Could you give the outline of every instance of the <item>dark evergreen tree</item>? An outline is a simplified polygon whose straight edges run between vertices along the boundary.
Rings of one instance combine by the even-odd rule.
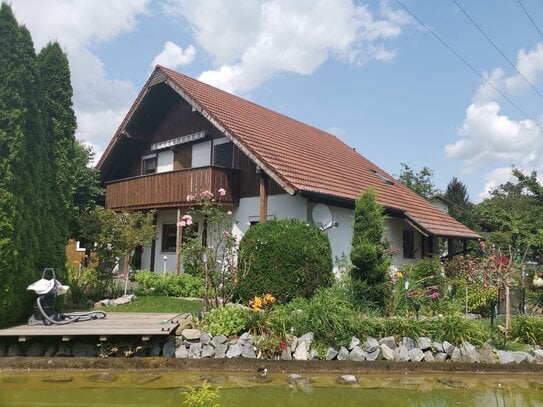
[[[376,202],[376,192],[371,189],[358,197],[355,203],[352,247],[350,256],[353,267],[352,271],[353,285],[359,300],[384,308],[391,289],[387,283],[387,274],[390,260],[386,255],[383,242],[384,220],[384,208]]]
[[[470,228],[475,228],[477,223],[475,217],[474,206],[470,201],[466,186],[459,180],[455,177],[453,177],[447,186],[444,196],[450,203],[449,208],[449,214],[457,220]]]
[[[19,26],[9,6],[4,3],[0,6],[0,165],[2,172],[0,179],[0,203],[1,209],[0,220],[0,279],[2,283],[0,297],[0,324],[5,325],[19,319],[27,311],[32,299],[26,292],[26,286],[35,279],[40,252],[40,232],[44,231],[39,189],[42,178],[40,160],[43,155],[44,133],[39,79],[36,68],[36,59],[30,35],[26,28]]]
[[[73,199],[76,186],[75,170],[75,140],[76,120],[72,105],[73,91],[70,80],[70,72],[67,58],[58,43],[50,43],[38,54],[38,65],[42,80],[45,105],[47,134],[47,144],[50,160],[48,169],[52,172],[49,197],[52,212],[50,219],[55,223],[50,237],[50,254],[47,258],[51,265],[58,269],[63,268],[66,260],[65,255],[65,246],[70,236],[69,226],[72,222],[74,210]]]

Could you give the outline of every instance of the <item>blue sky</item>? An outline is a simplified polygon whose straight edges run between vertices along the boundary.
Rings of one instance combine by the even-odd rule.
[[[67,52],[70,61],[74,91],[74,106],[78,119],[78,137],[87,141],[99,156],[157,62],[247,98],[257,103],[333,133],[388,172],[398,176],[402,161],[419,171],[424,165],[434,170],[435,185],[443,190],[454,175],[467,184],[471,199],[478,202],[488,189],[509,180],[511,164],[525,171],[537,170],[543,175],[543,134],[540,127],[543,116],[543,21],[543,2],[539,0],[401,0],[402,4],[427,26],[421,27],[397,1],[307,0],[77,0],[10,0],[17,19],[29,28],[38,50],[50,40],[58,40]],[[491,83],[491,87],[429,32],[428,27]],[[498,48],[499,53],[465,15],[462,8]],[[521,6],[535,22],[534,26]]]

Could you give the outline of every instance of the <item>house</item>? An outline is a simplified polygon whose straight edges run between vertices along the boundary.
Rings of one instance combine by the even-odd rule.
[[[221,202],[228,206],[237,222],[232,232],[240,237],[252,223],[272,218],[298,218],[319,224],[328,234],[335,258],[350,254],[354,201],[367,188],[374,188],[388,216],[385,235],[397,253],[392,261],[395,266],[438,252],[438,238],[467,240],[480,238],[480,236],[413,192],[333,135],[161,66],[157,66],[132,105],[97,165],[106,186],[106,207],[119,211],[156,209],[157,239],[150,247],[144,248],[141,257],[141,268],[162,271],[175,269],[177,228],[176,223],[193,203],[187,199],[206,190],[216,193],[221,187],[226,190]]]

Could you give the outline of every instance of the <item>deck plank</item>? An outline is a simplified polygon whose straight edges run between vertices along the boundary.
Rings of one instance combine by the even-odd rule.
[[[71,323],[64,325],[35,325],[31,326],[27,325],[20,325],[4,329],[0,329],[0,337],[33,337],[56,336],[68,337],[81,336],[147,336],[168,335],[177,328],[179,317],[183,314],[159,313],[115,313],[108,313],[106,318]]]

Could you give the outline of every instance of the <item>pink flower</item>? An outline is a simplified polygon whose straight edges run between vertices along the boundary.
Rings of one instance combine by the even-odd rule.
[[[187,226],[186,225],[186,222],[184,221],[180,221],[179,223],[178,221],[178,226],[183,227]]]
[[[191,225],[193,222],[192,216],[187,214],[182,217],[182,222],[186,224],[182,226],[188,225]]]
[[[432,299],[436,299],[440,297],[440,293],[438,292],[433,292],[435,293],[431,294],[430,298]]]
[[[194,195],[190,194],[189,193],[186,197],[186,200],[189,201],[189,202],[194,200],[195,199]]]
[[[202,198],[207,199],[211,198],[213,197],[213,193],[212,193],[208,190],[204,190],[201,194]]]
[[[218,191],[219,196],[223,197],[224,196],[226,195],[226,192],[224,188],[220,188]]]

